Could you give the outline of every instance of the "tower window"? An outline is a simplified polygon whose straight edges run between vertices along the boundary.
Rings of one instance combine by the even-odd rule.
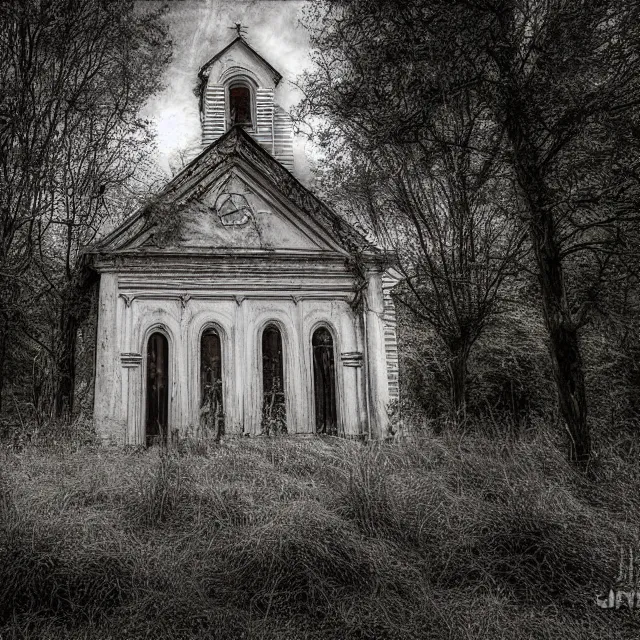
[[[251,93],[249,88],[245,86],[232,86],[229,90],[229,96],[230,116],[231,126],[238,124],[248,126],[252,126]]]

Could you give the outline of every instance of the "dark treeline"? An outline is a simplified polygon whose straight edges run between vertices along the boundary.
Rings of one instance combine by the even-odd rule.
[[[0,271],[0,400],[5,410],[19,411],[21,406],[31,407],[38,419],[69,416],[73,410],[77,351],[91,359],[92,339],[78,341],[79,331],[93,307],[94,278],[83,267],[81,250],[121,217],[134,201],[129,188],[148,155],[151,138],[150,123],[140,118],[139,111],[149,96],[161,86],[162,72],[170,57],[171,45],[161,12],[134,6],[134,2],[87,0],[19,0],[0,3]]]
[[[301,121],[314,122],[313,134],[332,160],[318,178],[326,193],[388,251],[404,280],[395,297],[412,329],[405,336],[405,392],[432,416],[448,410],[458,422],[473,411],[508,407],[513,418],[537,409],[546,420],[557,412],[568,436],[569,459],[585,463],[591,459],[591,424],[607,412],[611,424],[635,417],[637,332],[640,116],[640,6],[633,1],[495,0],[356,0],[318,3],[306,15],[315,49],[315,68],[303,78],[304,99],[297,114]],[[448,402],[437,404],[438,390],[443,390]]]

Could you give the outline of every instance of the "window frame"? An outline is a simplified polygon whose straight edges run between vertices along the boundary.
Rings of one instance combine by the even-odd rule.
[[[309,409],[311,422],[313,426],[313,433],[317,435],[316,424],[317,417],[316,413],[314,355],[313,338],[315,334],[319,329],[326,329],[331,336],[334,365],[334,387],[337,437],[344,437],[345,431],[342,421],[342,368],[338,366],[340,359],[340,351],[338,342],[338,333],[335,327],[329,321],[321,320],[316,322],[310,327],[308,335],[308,348],[310,356],[310,360],[308,372],[310,377]]]
[[[231,90],[235,88],[246,88],[249,92],[251,124],[237,123],[247,131],[254,132],[257,130],[256,88],[256,86],[248,77],[235,75],[225,82],[225,114],[226,130],[229,130],[234,125],[231,120]]]

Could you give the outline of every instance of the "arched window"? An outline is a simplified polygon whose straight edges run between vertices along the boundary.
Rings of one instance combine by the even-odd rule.
[[[264,330],[262,336],[262,369],[263,391],[262,429],[265,434],[276,433],[286,433],[286,406],[284,388],[283,350],[282,338],[279,328],[274,325],[268,325]]]
[[[229,113],[231,126],[238,124],[249,127],[252,127],[252,114],[251,91],[249,87],[243,84],[230,85],[229,92]]]
[[[204,331],[201,338],[200,379],[201,404],[200,409],[201,425],[212,435],[217,439],[224,433],[223,397],[222,390],[222,357],[221,342],[219,334],[215,329],[209,328]]]
[[[167,444],[168,422],[168,399],[169,395],[168,382],[168,340],[161,332],[155,332],[149,337],[147,346],[146,381],[146,411],[145,440],[147,446],[159,443]]]
[[[338,431],[336,401],[336,386],[333,338],[328,329],[320,326],[314,333],[312,338],[314,387],[314,397],[316,430],[317,434],[336,435]]]

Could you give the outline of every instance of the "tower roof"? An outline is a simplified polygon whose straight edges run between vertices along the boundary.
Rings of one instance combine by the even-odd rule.
[[[198,76],[201,81],[208,77],[208,72],[210,67],[225,53],[236,45],[244,47],[258,60],[267,67],[272,76],[276,86],[280,82],[282,75],[262,56],[251,47],[242,36],[238,36],[231,42],[212,57],[201,67],[198,73]]]

